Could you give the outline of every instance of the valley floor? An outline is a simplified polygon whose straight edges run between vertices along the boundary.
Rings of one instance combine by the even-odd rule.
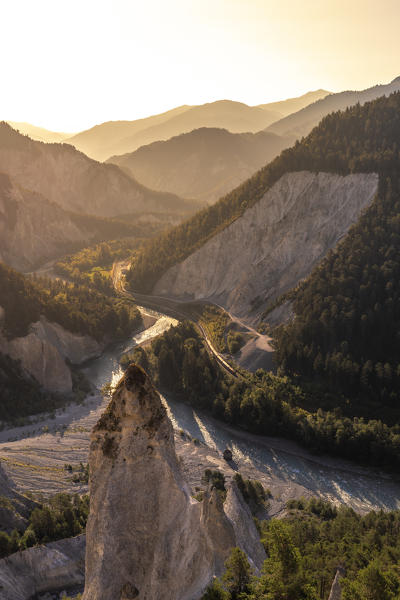
[[[259,480],[273,493],[269,514],[274,516],[283,510],[288,499],[314,495],[336,503],[345,503],[361,513],[376,509],[400,509],[400,482],[376,471],[364,469],[348,462],[314,455],[292,442],[278,438],[259,437],[231,427],[172,399],[164,399],[174,428],[177,452],[193,493],[202,485],[201,479],[206,468],[220,469],[228,479],[238,470],[245,477]],[[82,404],[71,404],[57,411],[52,417],[44,415],[41,421],[21,427],[0,431],[0,460],[20,491],[49,496],[58,492],[85,493],[88,488],[87,484],[73,482],[73,475],[79,472],[80,463],[87,464],[88,458],[90,432],[109,402],[99,392],[86,398]],[[118,347],[111,348],[85,367],[84,373],[97,389],[111,380],[115,384],[122,372],[118,362],[122,354],[160,334],[177,321],[162,314],[141,308],[146,329]],[[233,463],[223,461],[222,454],[226,447],[232,448]],[[64,465],[71,465],[74,470],[72,474]],[[263,337],[255,333],[255,341]],[[266,355],[269,349],[261,348]]]
[[[206,468],[222,470],[227,477],[232,477],[237,469],[246,477],[260,480],[273,494],[269,513],[272,517],[282,511],[287,499],[315,495],[336,503],[345,503],[361,513],[374,509],[394,509],[400,507],[400,483],[375,471],[370,471],[346,462],[324,457],[315,456],[291,442],[277,438],[258,437],[230,427],[194,410],[188,406],[168,400],[167,404],[169,415],[174,425],[177,452],[182,461],[182,466],[195,494],[195,487],[202,487],[201,478]],[[37,424],[0,432],[0,455],[7,472],[21,491],[49,495],[59,492],[82,493],[87,492],[87,485],[73,483],[71,473],[63,467],[67,463],[78,469],[80,461],[85,464],[88,458],[90,432],[108,402],[98,395],[88,397],[83,405],[70,405],[63,411],[57,411],[55,418],[45,420]],[[233,450],[233,463],[228,463],[222,459],[222,452],[227,445]]]

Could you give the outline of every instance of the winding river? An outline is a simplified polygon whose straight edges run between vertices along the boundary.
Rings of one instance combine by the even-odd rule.
[[[144,320],[149,319],[154,322],[143,331],[135,335],[124,342],[113,346],[105,351],[100,358],[91,360],[83,370],[87,378],[99,389],[106,384],[110,382],[113,388],[119,380],[123,373],[119,363],[122,355],[130,351],[135,347],[160,335],[172,326],[178,323],[178,321],[168,316],[147,308],[139,307]]]
[[[168,397],[163,400],[175,430],[176,449],[186,476],[193,489],[200,484],[205,468],[219,468],[228,479],[238,470],[246,477],[258,479],[272,492],[270,515],[278,514],[285,506],[285,502],[291,498],[314,495],[339,504],[345,504],[360,512],[376,509],[400,509],[400,482],[377,471],[359,467],[351,463],[328,457],[314,455],[292,442],[278,438],[256,436],[217,421],[210,416]],[[82,404],[73,403],[48,415],[43,415],[24,425],[0,431],[0,454],[3,465],[19,489],[50,496],[60,491],[86,493],[87,483],[75,483],[65,465],[70,464],[79,470],[80,462],[87,463],[90,443],[90,432],[107,405],[107,401],[99,392],[88,396]],[[177,321],[165,315],[148,309],[141,309],[146,325],[145,330],[122,343],[106,350],[102,356],[87,363],[84,370],[88,379],[99,389],[110,380],[114,386],[122,374],[119,362],[124,353],[164,332]],[[229,464],[222,459],[222,452],[227,446],[233,450],[233,461]]]
[[[182,403],[163,397],[163,401],[176,431],[186,432],[185,439],[196,439],[196,445],[190,443],[183,452],[183,459],[189,461],[188,471],[207,464],[214,465],[225,470],[238,469],[245,475],[258,478],[275,493],[280,508],[287,498],[316,494],[335,503],[345,503],[362,512],[378,508],[391,509],[400,508],[400,483],[379,472],[367,470],[345,461],[313,455],[291,442],[276,438],[259,437],[230,427]],[[140,343],[150,340],[163,332],[177,321],[153,310],[141,308],[142,314],[156,320],[151,326],[125,343],[106,351],[101,357],[92,361],[86,368],[84,372],[91,382],[99,388],[110,381],[115,385],[123,373],[119,364],[120,356]],[[228,445],[232,449],[234,461],[230,466],[221,460],[221,454]],[[182,436],[177,435],[177,441]]]

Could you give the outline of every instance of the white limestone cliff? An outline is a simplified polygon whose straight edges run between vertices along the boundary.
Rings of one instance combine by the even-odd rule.
[[[98,356],[102,350],[102,346],[90,336],[74,334],[66,330],[60,325],[56,323],[51,323],[42,316],[39,322],[31,324],[29,333],[25,336],[8,340],[0,331],[0,352],[7,354],[14,360],[19,360],[23,369],[32,376],[47,390],[52,392],[67,393],[72,392],[72,378],[70,369],[66,361],[78,365],[91,358]]]
[[[75,586],[84,586],[85,535],[81,535],[76,537],[57,541],[18,552],[0,560],[0,600],[29,600],[37,597],[37,594],[67,590]]]
[[[180,263],[170,268],[155,285],[153,294],[181,298],[208,299],[221,305],[239,316],[256,320],[269,302],[293,287],[318,264],[357,220],[362,212],[372,201],[377,192],[378,178],[377,174],[355,174],[344,176],[333,174],[301,171],[285,174],[266,192],[263,198],[230,225],[207,241],[203,246]],[[253,310],[258,302],[260,309]]]

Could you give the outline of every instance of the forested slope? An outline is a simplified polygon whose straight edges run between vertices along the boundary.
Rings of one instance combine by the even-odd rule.
[[[54,339],[44,329],[45,335],[36,346],[32,338],[37,339],[29,326],[44,316],[48,322],[62,325],[57,331],[63,338],[67,347],[71,341],[71,333],[90,336],[99,342],[99,347],[111,341],[124,337],[142,323],[140,313],[134,305],[126,300],[110,297],[84,286],[39,278],[28,278],[0,262],[0,420],[11,420],[54,408],[63,404],[67,396],[71,398],[73,393],[79,393],[79,386],[85,393],[90,388],[73,372],[69,373],[69,363],[64,365],[64,355],[57,348],[61,338]],[[76,354],[78,364],[85,352],[82,342],[82,354]],[[59,386],[49,385],[53,378],[59,382]],[[26,358],[26,353],[32,354],[32,362]],[[65,384],[65,370],[68,374]],[[22,338],[18,346],[18,338]],[[64,349],[66,353],[73,351]]]
[[[323,171],[343,174],[354,173],[377,172],[383,185],[387,178],[395,177],[400,165],[399,151],[400,145],[400,92],[387,97],[383,97],[362,106],[357,105],[343,112],[333,113],[324,118],[318,126],[304,139],[287,150],[236,189],[221,199],[214,205],[203,210],[190,219],[163,235],[150,241],[134,262],[129,277],[132,288],[143,291],[151,291],[155,283],[168,268],[184,259],[200,247],[210,238],[243,214],[245,210],[260,200],[268,189],[284,174],[292,171],[309,170],[315,172]]]
[[[379,419],[381,412],[369,420],[354,416],[349,411],[344,415],[347,405],[345,397],[336,395],[336,404],[334,410],[323,410],[321,406],[325,399],[318,391],[299,386],[291,378],[279,376],[259,370],[254,374],[243,372],[242,377],[235,379],[229,376],[208,353],[193,325],[183,322],[167,331],[145,348],[138,347],[124,359],[124,363],[135,362],[151,373],[157,386],[163,391],[167,392],[201,410],[208,410],[217,418],[256,434],[278,436],[293,439],[308,448],[320,454],[328,453],[369,465],[397,471],[400,464],[400,425],[388,426]]]
[[[238,548],[234,549],[226,564],[226,570],[221,580],[215,579],[201,600],[253,600],[257,599],[290,600],[320,600],[337,599],[338,595],[330,596],[331,584],[339,566],[342,575],[341,584],[342,600],[392,600],[399,597],[400,583],[398,564],[400,553],[399,537],[400,523],[400,512],[378,513],[372,512],[362,517],[347,507],[337,508],[331,504],[315,499],[308,500],[288,501],[288,510],[282,519],[273,519],[261,522],[259,529],[267,556],[261,577],[254,577],[246,556]]]
[[[113,339],[128,332],[140,323],[140,313],[134,306],[123,300],[108,297],[92,289],[74,284],[68,284],[59,280],[35,279],[26,277],[0,262],[0,305],[5,311],[4,320],[1,324],[7,336],[13,337],[26,335],[30,324],[38,320],[42,314],[50,321],[58,323],[70,331],[81,335],[87,334],[98,340]]]
[[[300,287],[294,295],[294,310],[296,318],[277,332],[277,360],[283,370],[287,373],[311,380],[323,389],[332,389],[350,396],[358,411],[365,410],[369,403],[382,403],[388,409],[399,408],[400,372],[400,175],[394,174],[382,181],[379,197],[335,251],[331,252],[322,263]]]

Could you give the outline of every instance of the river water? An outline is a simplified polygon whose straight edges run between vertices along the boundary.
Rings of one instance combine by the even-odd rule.
[[[208,451],[212,451],[214,457],[220,456],[226,447],[232,448],[235,467],[248,476],[256,477],[282,497],[287,498],[313,494],[337,503],[345,503],[362,512],[378,508],[391,509],[400,508],[400,483],[378,472],[363,469],[344,461],[312,455],[295,444],[284,440],[255,436],[228,426],[184,404],[169,398],[162,397],[170,418],[176,430],[183,430],[201,443],[192,459],[192,468],[199,455],[206,461]],[[123,373],[119,363],[121,356],[142,342],[150,340],[163,332],[176,323],[174,319],[160,313],[142,308],[143,313],[156,319],[155,323],[126,342],[108,350],[99,358],[92,361],[84,371],[89,380],[99,388],[110,381],[114,387]]]
[[[131,351],[136,346],[152,339],[160,335],[172,326],[177,324],[178,321],[168,316],[147,308],[139,307],[143,317],[155,320],[154,324],[122,343],[113,346],[105,351],[102,356],[89,362],[83,371],[87,378],[99,389],[105,384],[110,383],[114,388],[124,372],[120,366],[119,362],[123,354]]]

